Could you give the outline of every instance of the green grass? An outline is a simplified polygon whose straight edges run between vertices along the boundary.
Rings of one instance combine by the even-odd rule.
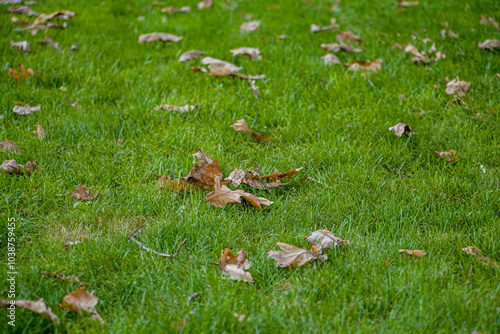
[[[398,14],[395,1],[342,1],[334,14],[329,9],[334,1],[312,1],[322,8],[309,7],[305,1],[217,1],[213,7],[198,12],[195,1],[170,2],[166,5],[191,5],[192,13],[171,15],[162,23],[163,13],[149,1],[41,1],[30,7],[43,14],[67,8],[78,13],[65,30],[49,30],[50,36],[62,46],[63,54],[37,44],[45,35],[14,30],[6,6],[0,6],[0,137],[14,141],[22,151],[22,156],[0,152],[1,161],[15,158],[21,165],[34,159],[44,170],[31,176],[0,175],[1,264],[6,264],[7,217],[17,219],[17,299],[44,299],[62,320],[59,327],[26,310],[17,309],[16,327],[8,330],[20,333],[51,332],[176,332],[183,327],[184,333],[211,332],[302,332],[489,333],[500,332],[500,271],[481,263],[460,249],[473,244],[493,259],[500,260],[500,163],[499,94],[500,53],[478,49],[477,43],[500,36],[493,26],[479,25],[480,15],[500,17],[500,2],[471,0],[467,9],[463,1],[425,1]],[[264,174],[305,166],[304,172],[295,176],[288,187],[265,191],[248,190],[275,202],[260,212],[249,206],[228,205],[222,210],[204,203],[205,193],[176,194],[156,191],[156,175],[187,176],[198,146],[219,162],[225,177],[235,168],[253,168],[256,162]],[[310,263],[294,271],[283,270],[265,257],[278,241],[306,248],[304,236],[317,229],[328,229],[352,242],[348,249],[330,250],[328,262]],[[325,66],[320,58],[324,53],[319,44],[335,42],[335,32],[309,33],[310,23],[326,24],[335,16],[343,31],[350,30],[362,37],[366,51],[359,54],[337,54],[343,64],[356,60],[383,58],[382,70],[366,75],[374,87],[359,73],[349,72],[344,66]],[[239,79],[215,78],[188,70],[199,62],[179,63],[178,55],[193,48],[244,67],[244,74],[266,74],[267,79],[258,82],[260,98],[256,100],[247,82]],[[41,275],[45,271],[76,275],[99,297],[98,310],[106,322],[104,326],[58,308],[64,296],[79,286]],[[224,280],[213,264],[225,247],[247,250],[255,284]],[[412,64],[410,55],[391,49],[392,44],[412,42],[420,49],[426,49],[420,39],[429,37],[448,58],[427,66]],[[185,237],[189,240],[176,259],[166,259],[141,251],[126,235],[136,226],[146,227],[140,240],[157,251],[172,252]],[[465,100],[471,107],[457,106],[445,91],[445,79],[457,76],[473,84]],[[139,34],[164,31],[184,37],[178,44],[138,44]],[[6,71],[20,63],[41,73],[46,80],[12,81]],[[249,134],[236,132],[229,126],[243,117],[254,130],[272,139],[269,143],[256,143]],[[262,49],[262,61],[231,57],[229,50],[243,45]],[[238,12],[250,13],[263,22],[258,32],[243,35],[237,27],[245,21]],[[92,202],[76,203],[70,196],[80,182],[99,196]],[[178,105],[199,104],[200,108],[184,114],[150,110],[163,103]],[[41,111],[23,117],[12,112],[13,101],[42,105]],[[399,122],[409,123],[415,132],[409,142],[386,130]],[[417,260],[402,258],[397,249],[425,249],[429,254]],[[454,148],[460,161],[448,165],[433,153]],[[31,41],[32,53],[26,54],[11,48],[9,42]],[[7,298],[7,268],[0,271],[0,298]],[[440,40],[444,20],[460,38]],[[69,251],[62,251],[63,244],[83,236],[89,240]],[[37,123],[44,127],[47,137],[40,142],[33,133]],[[380,167],[383,163],[412,177],[400,178]],[[290,282],[294,288],[287,294],[277,287],[278,282]],[[307,181],[308,176],[330,185],[332,189]],[[186,298],[196,292],[203,293],[189,305]],[[290,40],[276,41],[275,35],[290,35]],[[5,312],[1,310],[2,328],[7,328]],[[233,313],[247,315],[241,324]],[[275,2],[281,6],[276,10],[265,9]],[[74,101],[80,102],[80,111],[70,106]],[[76,52],[68,50],[74,42],[79,44]],[[433,111],[421,116],[420,109]]]

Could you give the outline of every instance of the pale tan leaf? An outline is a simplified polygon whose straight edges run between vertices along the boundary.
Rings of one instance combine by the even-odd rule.
[[[28,53],[30,52],[30,44],[28,41],[14,42],[11,41],[10,44],[12,48],[15,48],[25,52]]]
[[[212,6],[213,4],[213,0],[205,0],[200,2],[199,2],[197,6],[199,10],[203,10],[204,9]]]
[[[240,169],[235,169],[227,178],[223,180],[223,183],[226,184],[231,183],[234,187],[238,187],[242,182],[245,177],[246,174],[245,171],[244,171]]]
[[[312,246],[315,246],[321,253],[323,249],[330,249],[334,247],[341,246],[347,246],[351,244],[350,241],[343,238],[336,237],[331,231],[325,230],[317,230],[307,236],[303,237],[310,242]]]
[[[252,32],[256,31],[259,27],[260,25],[260,21],[250,21],[240,25],[240,32]]]
[[[162,13],[172,14],[177,13],[187,13],[191,11],[191,9],[189,6],[185,6],[180,8],[170,6],[162,9],[161,10]]]
[[[341,64],[340,60],[339,59],[336,55],[329,53],[321,57],[321,58],[324,62],[325,65],[334,65]]]
[[[26,105],[15,105],[13,108],[13,112],[18,114],[21,115],[26,115],[31,114],[41,109],[41,105],[39,104],[38,106],[34,107],[28,106],[30,105],[24,104]]]
[[[179,62],[183,62],[196,59],[204,55],[205,55],[205,53],[200,51],[194,50],[185,52],[180,56],[179,61]]]
[[[198,105],[190,105],[186,104],[185,106],[177,106],[165,104],[166,105],[160,105],[154,108],[155,111],[165,110],[168,111],[172,111],[176,112],[185,113],[189,111],[192,111],[198,107]]]
[[[467,95],[469,91],[471,84],[470,82],[462,81],[461,82],[458,76],[456,78],[448,82],[446,86],[446,94],[451,95],[457,94],[458,95],[462,97]]]
[[[246,258],[247,254],[246,250],[243,249],[238,252],[238,256],[234,255],[229,248],[227,248],[221,251],[221,264],[219,268],[223,274],[229,274],[231,280],[242,280],[245,282],[254,282],[252,275],[248,272],[244,271],[250,268],[251,264]]]
[[[38,16],[33,23],[34,26],[39,25],[45,24],[46,22],[56,18],[67,21],[77,15],[75,12],[74,12],[63,10],[64,11],[59,11],[49,14],[47,14],[43,13]]]
[[[441,152],[435,151],[439,158],[446,160],[449,164],[458,160],[458,157],[454,156],[456,155],[456,151],[455,150],[451,150],[449,151],[445,151]]]
[[[409,258],[414,257],[415,257],[419,258],[427,254],[427,252],[420,250],[411,250],[403,249],[398,252]]]
[[[231,72],[237,72],[241,70],[242,68],[235,65],[231,63],[217,59],[210,57],[206,57],[201,60],[201,64],[210,66],[208,67],[211,68],[216,68],[220,67],[228,69]]]
[[[268,252],[268,258],[271,258],[277,261],[277,266],[285,268],[286,267],[294,268],[302,266],[308,262],[319,258],[319,252],[315,246],[309,251],[305,249],[299,248],[295,246],[279,242],[275,243],[283,250],[279,251],[274,251],[272,250]],[[324,256],[322,259],[326,259]]]
[[[259,133],[252,130],[248,125],[244,119],[239,119],[241,120],[237,120],[235,124],[231,125],[235,131],[242,131],[246,132],[251,133],[254,138],[258,141],[262,142],[263,141],[267,141],[267,139],[259,134]]]
[[[417,1],[399,1],[398,4],[401,7],[405,7],[418,6],[419,4],[419,2]]]
[[[0,141],[0,150],[6,152],[4,151],[9,151],[9,153],[13,153],[12,152],[20,154],[20,150],[17,145],[13,142],[7,139],[3,139],[5,140]]]
[[[32,132],[34,133],[33,134],[37,135],[38,139],[40,140],[44,139],[45,135],[45,131],[40,124],[37,124],[37,130]]]
[[[410,136],[414,134],[413,130],[411,128],[408,124],[402,123],[398,123],[398,124],[392,127],[389,127],[388,131],[394,131],[395,136],[401,137],[404,133],[408,133],[409,135]]]
[[[149,43],[153,42],[158,40],[162,42],[175,42],[173,43],[179,42],[183,38],[172,34],[166,33],[150,33],[148,34],[143,34],[139,36],[139,43],[142,44],[146,42]]]
[[[479,261],[485,263],[485,264],[489,264],[493,266],[493,268],[499,268],[499,266],[497,262],[483,255],[479,249],[473,246],[469,246],[462,249],[462,251],[463,251],[467,254],[475,256]]]
[[[57,315],[53,312],[51,308],[45,304],[43,298],[36,301],[24,300],[17,300],[13,302],[15,302],[14,307],[15,308],[21,307],[25,309],[35,313],[45,318],[58,325],[61,323]],[[0,300],[0,305],[6,309],[12,305],[12,301],[6,300]]]
[[[245,47],[242,47],[235,49],[229,51],[231,52],[233,57],[234,57],[238,55],[243,55],[247,56],[252,59],[256,60],[260,60],[263,58],[260,56],[261,50],[257,49],[258,48]]]
[[[199,148],[197,153],[191,155],[196,158],[199,162],[198,165],[201,167],[205,167],[211,164],[215,160],[213,160],[205,153],[204,153],[202,148]]]
[[[354,42],[358,44],[359,45],[361,45],[362,41],[362,38],[356,35],[350,31],[346,31],[344,32],[339,32],[336,37],[338,42],[342,43],[344,41],[350,42]]]
[[[368,60],[364,61],[353,61],[349,66],[349,70],[353,71],[366,70],[377,72],[381,69],[381,66],[383,62],[383,60],[379,58],[379,59],[374,60],[373,62]]]
[[[500,48],[500,40],[494,39],[488,39],[481,43],[481,42],[478,43],[478,47],[482,49],[487,49],[492,50],[496,48]]]
[[[8,8],[8,10],[9,12],[16,13],[23,15],[32,16],[38,16],[39,14],[35,11],[27,6],[12,6]]]

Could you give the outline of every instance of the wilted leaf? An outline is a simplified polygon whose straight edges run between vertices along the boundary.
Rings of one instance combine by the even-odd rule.
[[[30,106],[26,104],[24,105],[17,105],[13,107],[13,112],[14,112],[20,115],[24,115],[31,114],[41,109],[41,105],[39,104],[38,106],[34,107],[30,107]]]
[[[335,18],[332,18],[331,20],[331,24],[327,26],[321,27],[320,25],[312,24],[311,23],[310,29],[311,33],[320,32],[330,30],[334,30],[339,28],[339,26],[336,22]]]
[[[44,139],[45,135],[45,131],[42,127],[41,125],[37,124],[37,130],[32,132],[37,135],[38,139],[40,140]]]
[[[500,40],[493,39],[489,39],[482,42],[478,43],[478,47],[482,49],[487,49],[492,50],[496,48],[500,48]]]
[[[486,264],[489,264],[493,266],[493,268],[498,268],[499,266],[497,262],[481,254],[481,251],[477,248],[473,246],[468,246],[470,247],[463,248],[462,251],[463,251],[467,254],[475,256],[478,260]]]
[[[94,199],[96,195],[94,195],[80,183],[77,187],[77,189],[72,193],[71,197],[77,200],[80,200],[85,201]]]
[[[87,283],[82,283],[77,277],[73,276],[67,276],[63,274],[56,274],[56,272],[48,273],[50,272],[44,271],[43,276],[48,277],[52,277],[57,278],[62,280],[66,280],[72,282],[80,284],[85,284]]]
[[[26,41],[17,42],[13,42],[11,41],[10,43],[11,47],[18,49],[27,53],[31,52],[30,51],[30,43]]]
[[[245,47],[242,47],[235,49],[229,51],[231,52],[233,57],[234,57],[238,55],[243,55],[247,56],[252,59],[256,60],[260,60],[262,59],[260,55],[261,51],[260,50],[256,48]]]
[[[449,164],[458,160],[458,157],[454,156],[456,155],[456,151],[455,150],[451,150],[449,151],[445,151],[441,152],[435,151],[439,158],[446,160]]]
[[[470,82],[462,81],[461,82],[457,75],[457,77],[456,78],[448,82],[447,85],[446,92],[448,95],[452,95],[456,94],[460,96],[465,96],[468,94],[471,84]]]
[[[262,208],[261,205],[267,206],[272,204],[273,202],[261,197],[258,197],[252,194],[247,193],[241,190],[233,191],[226,186],[225,185],[221,185],[219,176],[215,176],[215,191],[209,193],[206,197],[206,202],[208,202],[212,205],[218,207],[223,208],[226,204],[241,203],[241,199],[242,197],[246,200],[253,206],[260,210]]]
[[[185,106],[177,106],[165,104],[166,105],[160,105],[154,108],[155,111],[159,111],[162,110],[178,112],[183,113],[190,111],[192,111],[198,107],[198,105],[190,105],[186,104]]]
[[[354,71],[365,70],[369,70],[375,72],[376,72],[381,69],[381,67],[383,60],[379,58],[380,59],[377,59],[372,62],[368,60],[364,61],[353,61],[349,66],[349,70]]]
[[[92,292],[85,291],[84,288],[78,288],[76,291],[67,295],[63,298],[63,302],[58,306],[61,308],[75,313],[82,314],[82,311],[91,313],[93,319],[98,319],[104,325],[104,321],[98,313],[95,307],[99,300]]]
[[[208,73],[212,76],[219,77],[238,77],[244,80],[261,80],[266,78],[266,76],[264,75],[258,75],[254,76],[239,74],[241,73],[236,73],[225,67],[212,67],[214,68],[210,68],[210,73]]]
[[[409,258],[414,257],[420,258],[421,257],[427,254],[427,252],[420,250],[411,250],[403,249],[398,252]]]
[[[185,6],[180,8],[173,7],[172,6],[161,9],[162,14],[163,13],[171,14],[178,13],[187,13],[191,11],[191,9],[189,6]]]
[[[231,125],[235,131],[242,131],[246,132],[251,133],[254,138],[258,141],[263,142],[261,141],[266,141],[267,139],[251,129],[248,125],[244,119],[238,119],[235,124]]]
[[[196,154],[192,154],[200,161],[189,173],[186,177],[182,178],[182,180],[189,182],[201,187],[207,187],[212,188],[215,184],[215,178],[217,177],[222,178],[222,173],[220,169],[219,163],[217,159],[213,160],[200,149]]]
[[[201,10],[212,6],[213,4],[213,0],[206,0],[199,2],[197,6],[199,10]]]
[[[321,44],[321,46],[325,51],[329,51],[338,52],[343,51],[349,53],[359,53],[364,51],[361,49],[354,48],[351,44],[346,44],[342,42],[339,44],[335,43],[329,44]]]
[[[333,54],[329,53],[321,57],[326,65],[334,65],[341,64],[341,63],[337,56]]]
[[[343,41],[354,42],[358,44],[359,45],[361,45],[362,41],[362,38],[356,35],[350,31],[347,31],[343,32],[339,32],[336,37],[338,42],[342,43]]]
[[[274,251],[272,250],[268,252],[268,258],[271,258],[277,261],[277,266],[285,268],[286,267],[293,269],[301,266],[312,260],[320,259],[325,260],[327,259],[326,255],[320,255],[318,250],[314,245],[309,251],[305,249],[299,248],[295,246],[279,242],[275,243],[283,250],[281,251]]]
[[[394,131],[395,136],[401,137],[404,133],[408,133],[409,136],[413,135],[414,133],[410,126],[407,124],[402,123],[398,123],[398,124],[392,127],[389,127],[388,131]]]
[[[12,152],[20,154],[20,150],[17,145],[13,142],[7,139],[3,139],[5,140],[0,141],[0,150],[6,152],[8,149],[9,153],[13,153]]]
[[[266,176],[262,176],[262,179],[265,180],[272,182],[273,182],[284,179],[285,178],[291,178],[296,174],[302,170],[304,168],[294,168],[294,169],[288,172],[280,173],[279,172],[277,168],[272,174]]]
[[[8,10],[9,12],[16,13],[23,15],[32,16],[37,16],[39,15],[37,12],[30,8],[26,6],[11,6]]]
[[[488,25],[492,25],[493,26],[498,30],[500,30],[500,28],[499,23],[495,21],[495,17],[493,16],[486,18],[486,17],[482,15],[481,17],[480,24]]]
[[[58,325],[61,323],[57,315],[53,312],[51,308],[45,304],[43,298],[36,301],[24,300],[15,300],[15,308],[21,307],[38,314],[44,318],[48,319],[52,322]],[[2,299],[0,302],[1,306],[6,309],[11,305],[12,301]]]
[[[210,66],[208,67],[211,68],[218,68],[220,67],[228,69],[231,72],[237,72],[241,70],[242,68],[235,65],[229,62],[224,61],[210,57],[206,57],[201,60],[201,64]]]
[[[56,18],[67,21],[77,15],[76,13],[70,11],[62,10],[63,11],[59,11],[49,14],[47,14],[43,13],[38,16],[33,23],[34,26],[39,25],[45,24],[46,22]]]
[[[191,190],[193,185],[191,183],[187,183],[186,181],[182,179],[175,181],[171,179],[168,175],[164,177],[160,175],[159,179],[157,183],[157,189],[159,190],[168,189],[174,192],[178,192],[181,193],[185,191],[189,191]]]
[[[189,60],[193,60],[198,58],[205,54],[205,53],[200,51],[194,50],[185,52],[180,56],[179,61],[180,62],[184,62]]]
[[[54,49],[60,51],[58,52],[62,52],[59,46],[59,43],[56,43],[49,35],[45,35],[45,37],[43,41],[38,43],[44,46],[48,46],[53,48]]]
[[[223,180],[223,184],[227,184],[230,183],[235,187],[237,188],[242,182],[245,177],[246,173],[246,172],[240,169],[235,169],[227,178]]]
[[[0,170],[3,170],[5,173],[10,174],[19,174],[23,172],[24,172],[29,176],[34,172],[38,170],[42,170],[36,163],[36,161],[31,161],[33,162],[28,161],[25,166],[17,164],[16,159],[11,159],[13,160],[5,160],[0,167]]]
[[[17,70],[11,69],[8,70],[8,76],[13,79],[16,80],[26,80],[31,78],[32,77],[36,76],[40,76],[40,73],[38,72],[35,73],[31,68],[28,68],[28,70],[26,70],[23,64],[19,64],[20,70],[20,74]]]
[[[174,43],[178,42],[183,39],[182,38],[168,33],[151,33],[147,34],[143,34],[139,36],[139,43],[142,44],[145,42],[150,43],[154,41],[158,40],[162,42],[174,42]]]
[[[318,249],[320,253],[325,249],[331,249],[338,246],[346,246],[350,245],[350,241],[343,238],[336,237],[333,233],[327,230],[319,230],[313,232],[307,236],[303,237],[310,242],[312,246],[314,246]]]
[[[250,21],[240,25],[239,30],[240,28],[240,32],[252,32],[256,31],[259,27],[260,25],[260,21]]]
[[[419,4],[419,2],[417,1],[399,1],[398,4],[401,7],[405,7],[418,6]]]
[[[238,252],[238,256],[234,255],[229,248],[227,248],[221,251],[221,264],[219,268],[223,274],[229,274],[231,280],[242,280],[245,282],[254,282],[252,275],[248,272],[244,271],[250,268],[251,264],[246,258],[247,254],[246,250],[243,249]]]

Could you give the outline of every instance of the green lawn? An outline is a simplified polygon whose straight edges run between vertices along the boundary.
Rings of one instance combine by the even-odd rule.
[[[293,333],[372,332],[415,333],[491,333],[500,332],[500,269],[483,263],[460,249],[475,245],[486,256],[500,262],[500,77],[500,52],[477,48],[485,39],[500,39],[500,31],[491,25],[480,24],[481,15],[500,19],[500,1],[421,1],[419,5],[401,10],[395,1],[341,1],[337,11],[329,10],[335,1],[272,0],[260,1],[214,0],[213,7],[197,10],[197,0],[154,7],[152,1],[81,1],[42,1],[29,7],[42,14],[68,9],[79,14],[67,22],[67,28],[47,31],[63,52],[38,44],[44,40],[44,30],[33,36],[27,31],[16,30],[10,17],[36,19],[8,12],[9,5],[0,5],[0,139],[8,138],[19,146],[22,155],[0,151],[1,161],[15,159],[22,165],[34,160],[44,169],[29,176],[0,173],[1,249],[0,298],[8,298],[7,218],[16,218],[17,272],[16,299],[45,300],[61,320],[60,326],[18,307],[15,328],[7,324],[7,312],[0,310],[2,327],[17,333],[150,332],[218,333],[225,332]],[[219,209],[205,202],[206,191],[180,193],[156,190],[157,175],[186,176],[194,165],[192,155],[200,147],[219,163],[225,178],[236,168],[255,168],[256,162],[264,175],[305,167],[286,186],[266,191],[239,186],[246,191],[275,202],[259,211],[249,205],[229,204]],[[303,247],[311,246],[303,237],[322,228],[351,241],[351,246],[327,250],[328,261],[308,263],[292,271],[279,268],[266,254],[281,242]],[[323,64],[321,43],[335,43],[337,31],[351,31],[362,38],[363,53],[336,53],[343,65],[357,60],[384,59],[378,73],[349,71],[346,66]],[[180,54],[193,49],[243,67],[242,74],[267,76],[256,82],[260,96],[257,100],[247,80],[191,72],[189,66],[200,66],[201,59],[178,63]],[[97,310],[106,324],[58,308],[64,296],[78,288],[78,284],[42,276],[44,270],[78,277],[99,299]],[[223,248],[247,249],[254,284],[224,279],[216,265]],[[426,52],[433,43],[447,58],[426,65],[412,63],[412,56],[390,46],[409,43]],[[138,240],[160,252],[173,253],[184,238],[188,240],[175,259],[165,258],[143,251],[126,236],[139,225],[144,229]],[[162,31],[184,37],[179,43],[138,44],[138,35]],[[471,83],[469,94],[459,99],[445,93],[446,82],[456,77]],[[9,77],[7,71],[22,63],[41,75],[22,82]],[[270,141],[258,142],[248,133],[234,131],[230,126],[240,118]],[[239,55],[233,59],[229,50],[244,46],[262,49],[260,62]],[[85,203],[70,196],[80,182],[98,197]],[[184,113],[152,109],[161,104],[178,105],[197,104],[200,108]],[[415,134],[398,138],[387,129],[399,123],[409,123]],[[328,25],[333,16],[341,28],[311,35],[310,24]],[[29,116],[13,113],[15,101],[42,108]],[[241,33],[238,26],[250,20],[262,20],[258,32]],[[407,259],[397,252],[400,248],[426,250],[425,257]],[[162,7],[191,5],[191,13],[161,14]],[[458,162],[446,163],[434,151],[457,151]],[[30,41],[30,54],[10,47],[10,42]],[[64,251],[64,244],[84,236],[88,240]],[[441,29],[450,29],[460,37],[441,39]],[[41,141],[33,133],[38,123],[47,131]],[[202,293],[189,304],[187,298],[197,292]],[[292,284],[292,289],[282,289],[283,281]],[[234,313],[247,315],[242,323]],[[276,40],[283,33],[291,39]],[[328,186],[309,181],[308,176]],[[397,173],[388,173],[383,164]]]

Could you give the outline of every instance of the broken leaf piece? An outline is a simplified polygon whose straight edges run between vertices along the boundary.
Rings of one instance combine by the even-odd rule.
[[[349,70],[354,71],[365,70],[369,70],[375,72],[376,72],[381,69],[381,67],[383,60],[379,58],[379,59],[374,60],[373,62],[368,60],[362,61],[353,61],[352,63],[347,66],[349,66]]]
[[[8,10],[9,12],[16,13],[23,15],[32,16],[37,16],[39,15],[37,12],[30,8],[26,6],[11,6]]]
[[[39,25],[45,24],[46,22],[56,18],[67,21],[77,15],[76,13],[70,11],[62,10],[63,11],[59,11],[49,14],[47,14],[43,13],[38,16],[33,23],[34,26]]]
[[[244,80],[261,80],[266,78],[266,76],[264,75],[259,75],[253,76],[236,73],[225,67],[215,67],[210,69],[210,73],[208,73],[212,76],[219,77],[238,77]]]
[[[31,78],[32,77],[36,76],[40,76],[40,73],[38,72],[35,73],[30,67],[27,71],[25,67],[23,64],[19,64],[20,69],[20,73],[16,70],[9,68],[8,72],[8,76],[13,79],[16,80],[26,80]]]
[[[417,1],[399,1],[398,4],[401,7],[405,7],[418,6],[419,4],[419,2]]]
[[[53,312],[51,308],[45,304],[43,298],[38,299],[37,301],[23,300],[3,300],[5,299],[0,300],[0,305],[6,309],[12,305],[16,308],[21,307],[32,312],[36,313],[44,318],[48,319],[59,326],[60,321],[57,315]]]
[[[235,187],[237,188],[242,182],[245,177],[246,174],[245,171],[244,171],[240,169],[235,169],[227,178],[223,180],[223,184],[227,184],[230,183]]]
[[[32,134],[36,134],[39,140],[40,140],[44,139],[45,135],[45,131],[40,124],[37,124],[37,130],[32,132],[34,133]]]
[[[49,35],[45,35],[45,37],[43,41],[38,43],[44,46],[48,46],[54,49],[60,51],[58,52],[62,52],[59,46],[59,43],[56,43]]]
[[[77,277],[73,276],[67,276],[63,274],[56,274],[56,272],[48,273],[50,272],[44,271],[43,276],[48,277],[53,277],[58,278],[62,280],[66,280],[72,282],[80,284],[84,284],[86,283],[82,283]]]
[[[185,106],[177,106],[165,104],[166,105],[160,105],[154,108],[155,111],[163,110],[170,111],[178,112],[183,113],[190,111],[192,111],[198,107],[197,105],[190,105],[186,104]]]
[[[214,58],[210,57],[206,57],[201,60],[201,64],[210,66],[208,67],[211,68],[216,68],[220,67],[225,68],[232,72],[237,72],[241,70],[242,68],[235,65],[229,62],[224,61]]]
[[[321,32],[329,30],[334,30],[339,28],[339,26],[336,22],[335,18],[332,18],[331,20],[331,24],[327,26],[321,27],[320,25],[312,24],[311,24],[310,28],[310,32],[312,33]]]
[[[260,50],[256,48],[246,47],[242,47],[235,49],[229,51],[231,52],[233,57],[234,57],[238,55],[243,55],[247,56],[252,59],[257,60],[258,60],[262,59],[260,55],[261,51]]]
[[[488,39],[481,43],[481,42],[478,43],[478,47],[482,49],[487,49],[492,50],[496,48],[500,48],[500,40],[494,39]]]
[[[22,172],[24,172],[29,176],[34,172],[38,170],[43,170],[36,163],[36,161],[31,161],[33,162],[28,161],[25,166],[17,164],[16,159],[11,159],[13,160],[5,160],[0,166],[0,170],[3,170],[5,173],[10,174],[19,174]]]
[[[182,178],[182,180],[189,182],[201,187],[207,187],[211,188],[216,184],[215,180],[217,177],[222,178],[222,173],[220,169],[219,163],[217,159],[213,160],[206,154],[203,152],[202,148],[199,148],[199,151],[193,155],[199,160],[199,164],[195,165],[186,177]]]
[[[18,105],[14,106],[13,111],[14,112],[20,115],[26,115],[31,114],[41,109],[41,105],[39,103],[39,105],[35,107],[31,107],[27,104],[23,105]]]
[[[336,55],[329,53],[321,57],[321,58],[324,62],[325,65],[334,65],[341,64],[340,60],[339,59]]]
[[[238,252],[238,256],[234,255],[229,248],[225,248],[227,249],[221,250],[221,264],[219,268],[223,274],[229,274],[231,280],[242,280],[245,282],[254,282],[252,275],[248,272],[244,271],[250,268],[251,264],[246,258],[247,254],[247,250],[243,249]]]
[[[320,259],[325,260],[328,258],[324,255],[319,255],[319,251],[314,245],[310,251],[291,245],[279,242],[275,243],[283,250],[277,251],[272,250],[268,252],[268,258],[271,258],[277,261],[277,266],[284,268],[288,267],[292,269],[299,267],[303,265],[312,260]]]
[[[163,13],[171,14],[178,13],[187,13],[191,11],[191,9],[189,6],[185,6],[180,8],[176,8],[176,7],[171,6],[161,9],[162,14]]]
[[[185,52],[180,56],[179,61],[180,62],[184,62],[189,60],[193,60],[198,58],[205,54],[205,53],[200,51],[194,50]]]
[[[63,302],[58,306],[61,308],[75,313],[82,314],[82,311],[91,313],[93,319],[98,319],[103,325],[104,321],[95,308],[99,300],[92,292],[85,291],[84,288],[78,288],[76,291],[67,295],[63,298]]]
[[[262,179],[265,180],[272,182],[273,182],[286,178],[292,178],[292,177],[303,169],[303,167],[301,168],[295,168],[289,172],[279,173],[278,169],[275,170],[272,174],[264,176],[262,176]]]
[[[312,246],[314,246],[318,249],[320,253],[325,249],[331,249],[338,246],[347,246],[351,244],[350,241],[343,238],[336,237],[331,231],[325,230],[317,230],[306,236],[303,238],[310,242]]]
[[[213,0],[206,0],[199,2],[197,6],[199,10],[201,10],[212,6],[213,4]]]
[[[361,45],[362,41],[362,38],[356,35],[350,31],[347,31],[343,32],[339,32],[336,37],[338,42],[342,43],[343,41],[354,42],[358,44],[359,45]]]
[[[256,31],[259,27],[260,25],[260,21],[250,21],[240,25],[239,30],[240,28],[240,32],[252,32]]]
[[[470,82],[462,81],[461,82],[458,76],[456,78],[448,82],[446,86],[446,94],[451,95],[457,94],[458,95],[462,97],[467,95],[469,91],[471,84]]]
[[[329,44],[321,44],[321,46],[325,51],[329,51],[338,52],[343,51],[349,53],[358,53],[363,52],[363,50],[354,48],[351,44],[346,44],[342,42],[340,42],[340,44],[335,43]]]
[[[5,140],[0,141],[0,150],[5,151],[9,150],[9,153],[13,153],[12,152],[20,154],[20,150],[17,145],[13,142],[7,139],[3,139]]]
[[[11,41],[10,44],[12,48],[14,48],[18,49],[27,53],[30,52],[30,44],[28,41],[14,42]]]
[[[427,252],[420,250],[411,250],[403,249],[398,252],[409,258],[414,257],[420,258],[421,257],[427,254]]]
[[[458,160],[458,157],[454,156],[456,155],[456,151],[455,150],[451,150],[449,151],[445,151],[441,152],[435,151],[439,158],[446,160],[449,164]]]
[[[187,183],[186,181],[182,179],[175,181],[170,178],[170,176],[164,176],[160,175],[157,184],[157,189],[159,190],[168,189],[174,192],[177,192],[182,193],[182,192],[191,190],[193,185],[191,183]]]
[[[413,130],[411,128],[408,124],[400,123],[398,123],[398,124],[392,127],[389,127],[388,131],[394,131],[395,136],[401,137],[404,133],[408,133],[409,135],[410,136],[414,134]]]
[[[77,187],[77,189],[72,193],[71,197],[77,200],[80,200],[85,201],[94,199],[96,195],[94,195],[80,183]]]
[[[473,246],[469,246],[462,249],[462,251],[463,251],[467,254],[475,256],[478,260],[486,264],[489,264],[493,266],[493,268],[499,268],[499,266],[497,262],[481,254],[481,251],[477,248]]]
[[[493,16],[486,18],[485,16],[481,15],[480,25],[481,24],[487,25],[491,25],[494,27],[498,30],[500,30],[500,28],[499,23],[495,21],[495,17]]]
[[[266,141],[267,139],[251,129],[248,125],[244,119],[238,119],[235,124],[231,125],[235,131],[242,131],[246,132],[251,133],[254,138],[258,141],[263,142],[261,141]]]
[[[182,38],[182,37],[167,33],[151,33],[147,34],[143,34],[139,36],[139,43],[142,44],[145,42],[150,43],[154,41],[158,40],[162,42],[174,42],[174,43],[178,42],[183,39]]]
[[[267,206],[272,204],[273,202],[265,198],[255,196],[255,195],[247,193],[241,190],[233,191],[226,186],[221,184],[219,176],[215,176],[215,190],[206,196],[206,202],[209,202],[211,205],[222,208],[229,203],[241,203],[241,199],[242,197],[247,201],[253,206],[260,210],[262,209],[261,205]]]

